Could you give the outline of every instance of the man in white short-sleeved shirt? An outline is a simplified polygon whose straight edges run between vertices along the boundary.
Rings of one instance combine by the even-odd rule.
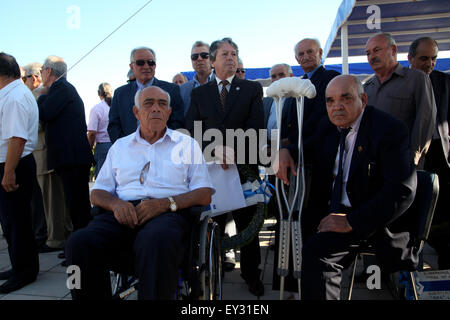
[[[134,268],[129,271],[139,276],[140,281],[138,299],[173,299],[176,292],[179,268],[187,251],[188,235],[191,227],[189,219],[189,207],[208,205],[214,192],[200,147],[194,139],[181,133],[168,129],[166,124],[171,112],[169,94],[158,87],[151,86],[137,92],[133,111],[140,124],[135,133],[118,140],[111,148],[95,183],[91,196],[92,205],[102,208],[88,227],[73,233],[66,247],[66,254],[69,264],[78,265],[81,270],[81,289],[72,289],[72,298],[77,299],[103,299],[112,298],[109,282],[109,270],[117,268],[122,271],[129,266],[124,263],[129,260],[133,262]]]
[[[39,270],[39,261],[32,227],[31,214],[31,205],[32,189],[36,179],[36,165],[32,153],[37,144],[38,126],[38,109],[35,99],[30,91],[20,79],[20,69],[14,57],[4,53],[0,53],[0,178],[1,182],[0,193],[0,220],[5,238],[8,244],[8,250],[12,269],[0,273],[0,280],[8,280],[0,286],[0,294],[5,294],[19,289],[35,280]]]

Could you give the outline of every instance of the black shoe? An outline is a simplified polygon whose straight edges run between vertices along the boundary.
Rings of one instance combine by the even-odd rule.
[[[13,271],[14,270],[10,269],[9,270],[1,272],[0,273],[0,280],[7,280],[13,275]]]
[[[247,281],[247,283],[249,290],[250,293],[258,297],[263,296],[264,294],[264,286],[260,279],[256,279],[248,283]]]
[[[48,245],[45,244],[43,245],[39,248],[39,253],[47,253],[51,252],[60,251],[64,249],[62,248],[53,248],[48,246]]]
[[[64,252],[60,252],[62,253],[58,254],[58,258],[61,259],[65,259],[65,253]]]
[[[18,290],[27,285],[35,281],[35,279],[30,279],[24,280],[26,279],[20,279],[10,278],[7,282],[3,283],[0,287],[0,294],[7,294],[14,291]]]

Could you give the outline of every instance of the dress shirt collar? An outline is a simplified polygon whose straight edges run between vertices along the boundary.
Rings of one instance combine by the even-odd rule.
[[[173,130],[169,129],[166,125],[166,130],[163,136],[164,137],[162,137],[152,144],[151,144],[143,138],[142,137],[140,134],[140,125],[139,125],[135,132],[134,140],[138,143],[143,144],[150,145],[154,145],[158,143],[161,143],[167,139],[169,139],[173,142],[177,142],[177,140],[174,134]]]
[[[313,70],[307,73],[308,79],[311,79],[314,74],[322,65],[321,63],[320,65]]]
[[[194,84],[194,88],[195,88],[201,85],[197,78],[197,73],[193,78]],[[213,79],[214,75],[214,74],[215,73],[211,72],[207,79],[207,82],[211,81]]]
[[[154,77],[146,84],[145,85],[141,83],[137,80],[136,81],[137,86],[138,90],[141,90],[147,87],[152,86],[155,78]]]
[[[227,80],[229,82],[230,86],[232,82],[235,76],[236,75],[233,75],[224,80]],[[223,80],[221,78],[220,80],[217,76],[217,74],[215,78],[215,79],[217,83],[218,86],[222,84],[219,83]]]
[[[21,79],[17,79],[11,82],[7,85],[1,89],[0,90],[0,98],[1,98],[5,97],[8,93],[16,87],[20,85],[21,82],[22,83]]]

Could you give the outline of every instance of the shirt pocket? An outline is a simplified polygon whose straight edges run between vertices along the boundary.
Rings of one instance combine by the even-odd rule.
[[[170,160],[163,160],[161,163],[160,172],[158,172],[158,180],[162,182],[163,185],[180,186],[188,186],[188,166],[185,164],[177,164]]]
[[[391,103],[392,107],[389,113],[396,118],[405,121],[407,121],[415,115],[415,106],[412,94],[408,94],[408,92],[412,92],[407,88],[398,88],[398,91],[388,94],[388,98],[392,101]]]

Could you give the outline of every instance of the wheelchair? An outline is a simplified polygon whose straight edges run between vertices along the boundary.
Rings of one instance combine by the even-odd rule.
[[[190,236],[190,242],[187,255],[179,271],[179,275],[178,286],[175,298],[177,300],[222,300],[222,267],[221,240],[220,236],[219,225],[208,216],[200,219],[203,208],[197,207],[191,208],[193,226]],[[127,300],[139,287],[139,280],[135,277],[120,273],[112,272],[112,295],[114,300]]]

